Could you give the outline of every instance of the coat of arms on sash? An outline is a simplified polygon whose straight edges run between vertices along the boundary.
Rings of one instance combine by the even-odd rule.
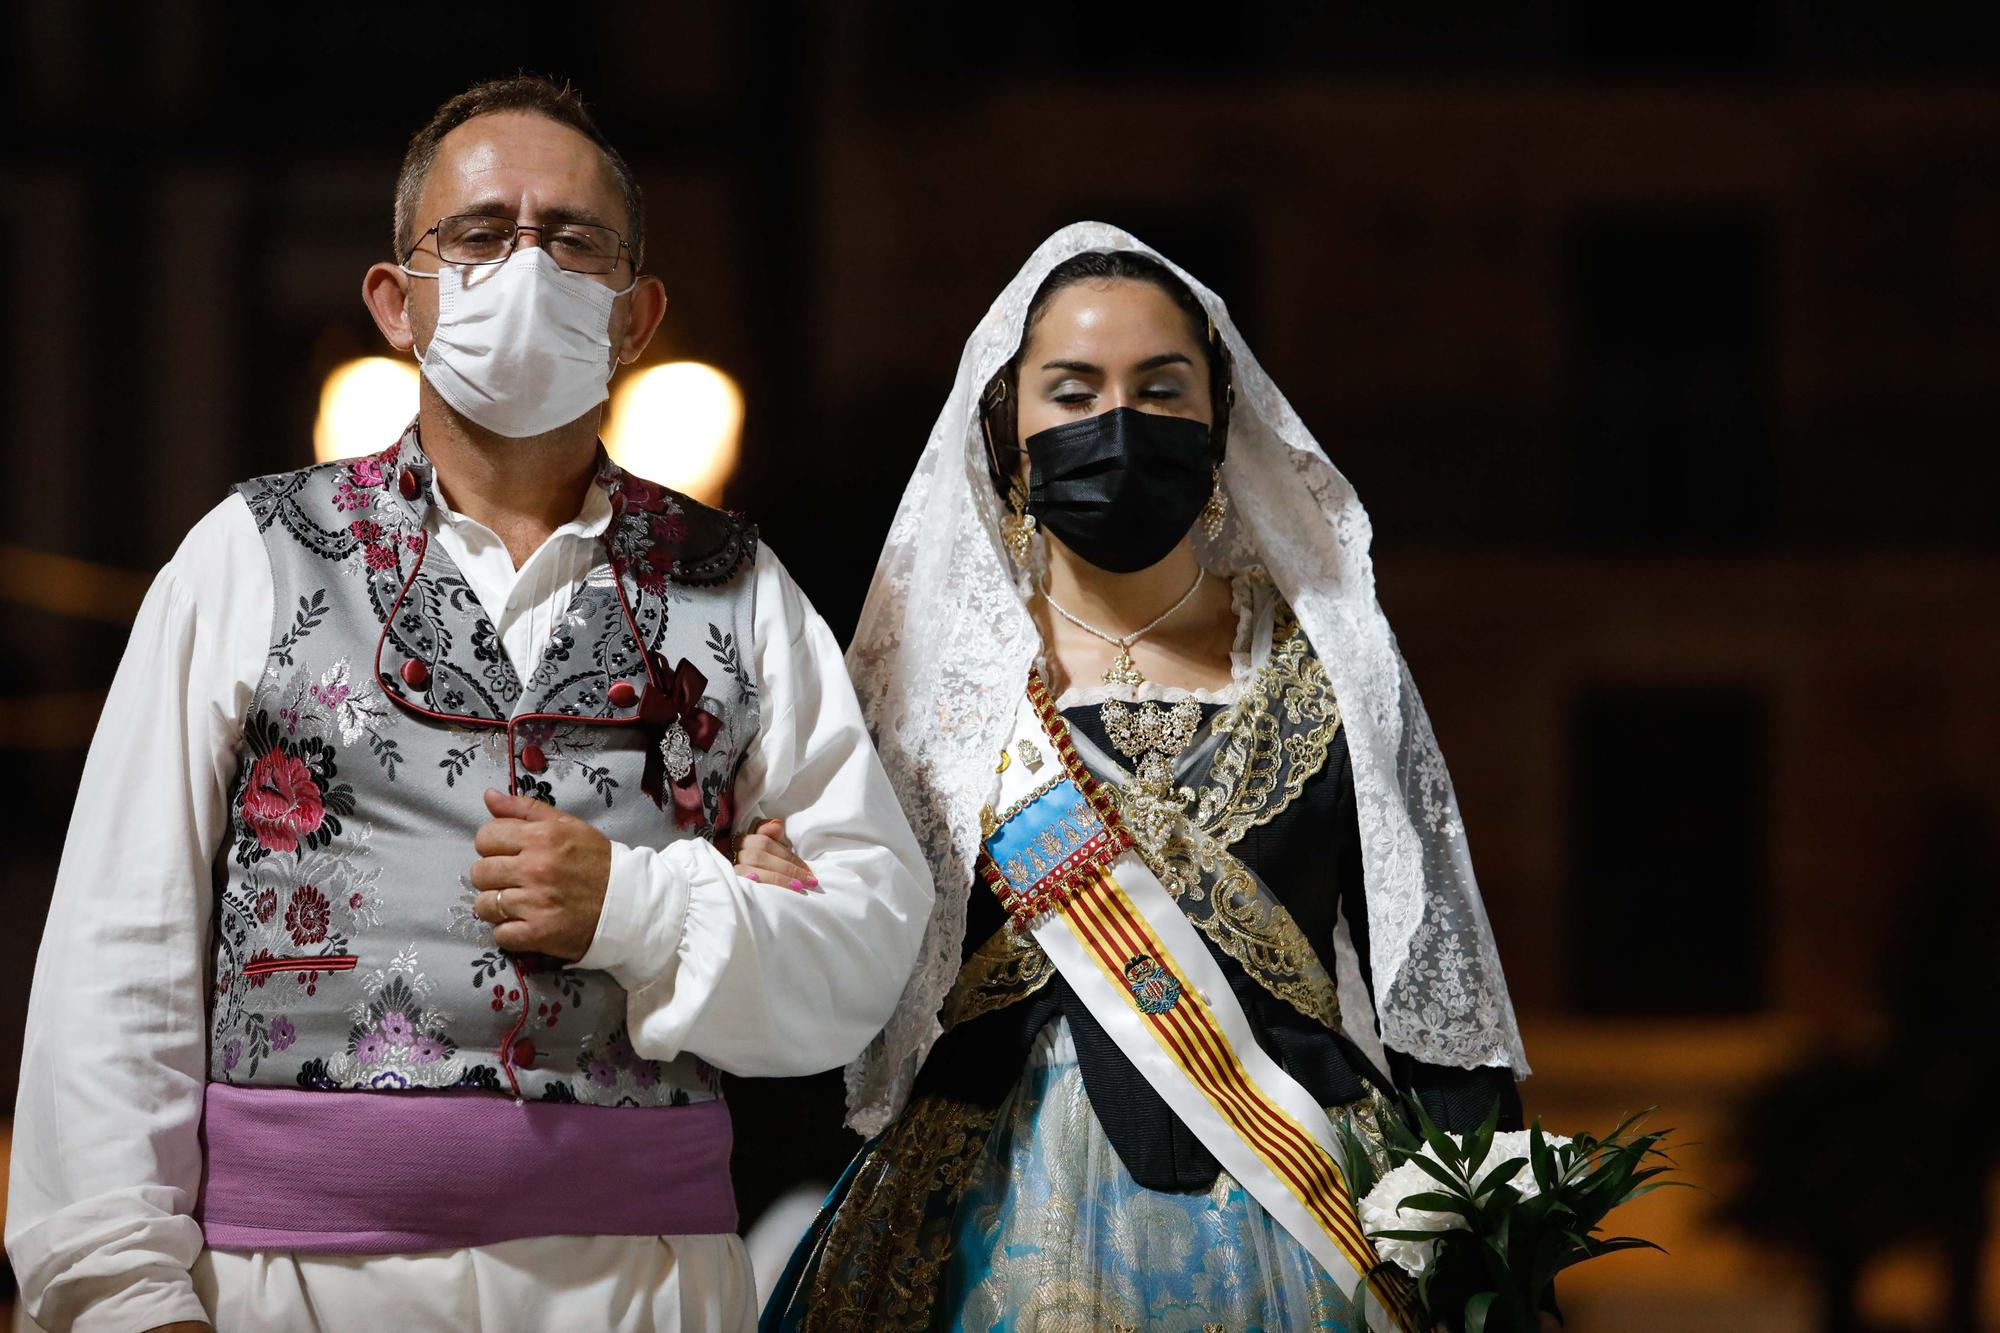
[[[1181,983],[1149,953],[1142,953],[1132,957],[1124,966],[1126,984],[1140,1010],[1150,1015],[1162,1014],[1174,1007],[1181,995]]]

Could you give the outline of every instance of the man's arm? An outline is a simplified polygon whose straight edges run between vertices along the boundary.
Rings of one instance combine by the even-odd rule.
[[[142,1329],[181,1320],[206,1321],[187,1274],[203,1240],[191,1215],[203,1168],[198,1134],[206,1067],[205,1002],[212,856],[223,835],[238,729],[262,661],[271,612],[270,570],[247,508],[233,496],[199,523],[153,585],[137,617],[86,761],[35,971],[13,1138],[5,1239],[29,1314],[49,1330]]]
[[[909,974],[931,907],[931,876],[867,733],[836,641],[772,553],[759,549],[754,626],[763,723],[737,786],[739,829],[779,818],[790,844],[818,881],[804,892],[744,878],[709,842],[688,840],[657,852],[613,844],[610,881],[594,940],[580,965],[606,968],[629,991],[628,1014],[634,1046],[650,1058],[671,1058],[686,1050],[731,1073],[762,1076],[803,1075],[840,1065],[859,1051],[889,1017]]]

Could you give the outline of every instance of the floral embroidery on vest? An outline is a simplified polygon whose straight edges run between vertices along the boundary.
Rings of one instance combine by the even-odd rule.
[[[472,835],[487,819],[482,792],[499,786],[580,815],[626,846],[659,848],[686,836],[728,841],[734,780],[758,722],[757,690],[740,647],[750,630],[755,527],[603,463],[596,480],[613,504],[603,563],[582,581],[536,661],[516,671],[475,593],[424,529],[433,475],[412,431],[377,456],[267,477],[241,487],[271,557],[276,612],[266,670],[245,720],[228,838],[217,864],[210,1076],[227,1082],[370,1091],[455,1087],[615,1106],[667,1106],[719,1096],[719,1076],[695,1057],[651,1062],[632,1049],[622,991],[608,975],[500,950],[472,910]]]

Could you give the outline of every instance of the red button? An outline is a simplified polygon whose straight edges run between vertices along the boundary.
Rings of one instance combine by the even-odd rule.
[[[521,750],[519,754],[519,760],[522,766],[531,772],[539,773],[545,770],[547,761],[543,752],[538,746],[530,745]]]
[[[534,1069],[537,1057],[536,1048],[531,1040],[524,1038],[515,1042],[512,1048],[512,1062],[517,1068]]]
[[[609,701],[614,707],[625,708],[634,705],[638,700],[638,692],[630,682],[620,681],[610,685],[608,692]]]
[[[400,472],[398,483],[398,487],[403,497],[407,500],[415,500],[419,492],[419,480],[413,471],[406,469]]]
[[[415,689],[424,689],[429,683],[430,673],[426,665],[419,660],[411,659],[404,664],[400,673],[406,684]]]

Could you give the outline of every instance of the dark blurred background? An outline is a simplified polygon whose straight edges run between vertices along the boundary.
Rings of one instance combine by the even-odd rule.
[[[364,267],[389,254],[391,186],[404,141],[438,102],[476,80],[526,69],[574,81],[643,179],[652,216],[649,253],[674,302],[648,362],[700,359],[732,375],[748,404],[728,503],[751,512],[840,636],[850,632],[886,525],[975,321],[1042,236],[1077,217],[1124,224],[1221,292],[1268,369],[1371,507],[1383,598],[1450,756],[1537,1076],[1525,1096],[1553,1128],[1607,1128],[1622,1112],[1658,1102],[1700,1190],[1653,1195],[1620,1219],[1673,1251],[1592,1263],[1565,1288],[1573,1329],[1971,1329],[2000,1312],[1990,1248],[1992,1062],[2000,794],[2000,449],[2000,51],[1981,7],[1870,3],[1514,3],[963,8],[890,0],[808,6],[628,3],[501,11],[431,3],[246,8],[210,0],[13,0],[0,41],[4,309],[0,689],[0,1014],[20,1014],[82,754],[145,581],[234,478],[309,463],[323,380],[347,358],[385,353],[358,299]],[[833,1077],[735,1088],[745,1220],[799,1179],[829,1180],[850,1150]],[[20,1025],[0,1020],[0,1099],[10,1103]]]

